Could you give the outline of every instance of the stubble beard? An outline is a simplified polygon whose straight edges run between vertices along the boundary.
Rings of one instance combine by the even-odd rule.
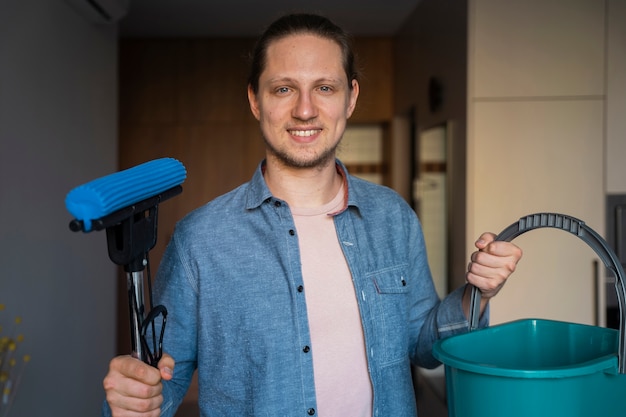
[[[339,142],[334,147],[323,149],[321,153],[317,154],[313,154],[309,151],[301,151],[303,152],[284,150],[274,147],[266,138],[263,134],[263,139],[265,143],[268,154],[284,166],[291,168],[306,169],[317,168],[321,169],[327,167],[330,163],[334,164],[336,152]]]

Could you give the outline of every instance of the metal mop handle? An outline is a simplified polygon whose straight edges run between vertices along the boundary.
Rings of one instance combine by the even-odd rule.
[[[148,355],[144,351],[141,338],[141,330],[144,319],[144,291],[143,282],[144,280],[143,271],[126,272],[127,282],[127,287],[129,303],[131,342],[132,357],[133,356],[147,363],[148,363]]]
[[[146,308],[144,300],[144,271],[139,271],[127,272],[127,283],[129,306],[131,338],[131,348],[132,356],[157,368],[158,363],[162,356],[162,344],[167,316],[167,308],[162,305],[152,306],[152,295],[150,295],[149,312]],[[157,334],[155,321],[159,316],[161,319],[160,334]],[[150,275],[148,272],[148,283],[150,283]],[[150,284],[147,290],[151,291]],[[152,342],[150,345],[149,340],[150,338]],[[149,339],[148,334],[151,330]]]
[[[501,232],[496,238],[496,240],[509,242],[518,236],[528,231],[539,228],[555,228],[569,232],[580,238],[590,246],[602,260],[605,266],[616,275],[615,285],[620,313],[620,332],[618,356],[618,369],[620,374],[626,374],[626,303],[625,274],[616,254],[601,236],[582,221],[570,216],[554,213],[536,213],[520,218],[518,222],[512,224]],[[472,285],[471,290],[470,315],[469,319],[470,331],[475,330],[478,326],[480,311],[480,290]]]

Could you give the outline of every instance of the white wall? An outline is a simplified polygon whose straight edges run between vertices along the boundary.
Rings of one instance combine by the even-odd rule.
[[[624,144],[624,33],[625,9],[619,0],[532,0],[509,2],[494,0],[472,0],[470,5],[468,104],[468,238],[487,228],[500,230],[524,215],[540,211],[560,212],[580,218],[602,235],[605,229],[605,195],[610,189],[625,191]],[[511,280],[492,304],[492,318],[495,323],[525,317],[544,317],[587,323],[595,322],[593,267],[594,253],[579,240],[562,232],[536,231],[523,236],[517,242],[525,249],[525,257]],[[599,324],[603,323],[604,285],[599,285]]]
[[[17,348],[20,355],[27,353],[33,357],[25,369],[11,415],[33,417],[98,415],[103,396],[101,382],[115,349],[115,266],[107,259],[105,233],[80,234],[69,231],[68,224],[71,218],[64,205],[64,197],[70,189],[89,180],[117,170],[117,104],[117,41],[115,27],[97,27],[76,14],[64,1],[32,0],[9,0],[0,2],[0,302],[7,308],[0,312],[0,323],[7,324],[17,315],[22,317],[21,330],[26,340]],[[2,336],[11,332],[6,324]]]

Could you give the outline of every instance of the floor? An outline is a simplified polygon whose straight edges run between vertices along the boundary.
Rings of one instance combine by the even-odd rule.
[[[420,371],[415,378],[415,383],[417,395],[418,413],[418,417],[447,417],[447,408],[445,402],[442,382],[439,375],[435,374],[421,373]],[[199,411],[196,402],[184,402],[180,407],[175,417],[199,417]]]

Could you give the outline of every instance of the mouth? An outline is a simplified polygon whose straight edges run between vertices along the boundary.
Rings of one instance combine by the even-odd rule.
[[[293,136],[306,138],[307,137],[315,136],[321,132],[321,129],[305,129],[307,130],[299,129],[288,129],[288,132]]]

